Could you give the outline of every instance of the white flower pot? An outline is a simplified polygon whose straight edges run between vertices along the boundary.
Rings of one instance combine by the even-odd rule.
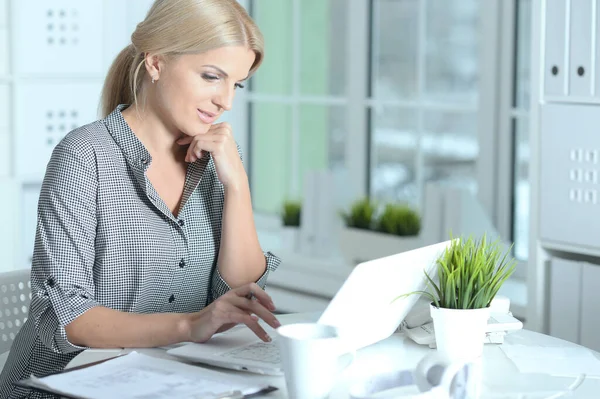
[[[353,265],[366,261],[380,258],[412,250],[421,247],[423,242],[420,236],[399,236],[368,230],[346,227],[341,231],[340,238],[340,247],[341,253],[345,260]]]
[[[281,230],[281,234],[282,250],[291,252],[296,253],[300,253],[300,228],[295,226],[283,226]]]
[[[430,312],[434,325],[435,337],[437,349],[440,353],[451,361],[472,361],[478,358],[482,355],[487,324],[490,314],[490,307],[479,309],[450,309],[438,308],[432,303],[430,307]]]

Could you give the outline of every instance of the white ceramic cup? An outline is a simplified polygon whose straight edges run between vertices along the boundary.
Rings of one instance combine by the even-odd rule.
[[[283,326],[277,329],[277,342],[279,346],[289,399],[322,399],[327,397],[332,389],[342,368],[339,359],[343,352],[337,329],[328,325],[313,323],[297,323]]]

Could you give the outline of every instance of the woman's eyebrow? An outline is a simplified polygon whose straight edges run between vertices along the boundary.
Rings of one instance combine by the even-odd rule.
[[[214,65],[209,64],[207,65],[203,65],[203,67],[209,67],[214,69],[217,71],[226,78],[229,78],[229,76],[225,71],[218,67]],[[240,80],[240,82],[246,81],[249,77],[250,76],[246,76],[246,77]]]
[[[208,67],[212,68],[216,70],[226,78],[230,77],[229,76],[225,71],[218,67],[214,65],[203,65],[203,67]]]

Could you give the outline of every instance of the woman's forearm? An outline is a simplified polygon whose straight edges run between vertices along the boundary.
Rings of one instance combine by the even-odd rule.
[[[257,281],[266,270],[266,260],[260,246],[254,221],[249,186],[246,177],[241,185],[234,187],[226,187],[222,223],[221,241],[218,262],[218,266],[220,274],[230,287],[234,288],[248,283]]]
[[[69,342],[76,345],[97,348],[117,348],[150,347],[164,346],[189,340],[189,330],[188,315],[176,313],[139,314],[123,312],[100,306],[90,309],[70,323],[65,329]]]

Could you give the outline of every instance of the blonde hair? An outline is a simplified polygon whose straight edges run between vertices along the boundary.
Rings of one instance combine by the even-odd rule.
[[[121,51],[112,64],[103,87],[101,105],[101,112],[104,117],[111,113],[119,104],[137,104],[137,97],[147,71],[143,67],[146,53],[158,54],[168,59],[179,55],[201,53],[220,47],[242,45],[255,52],[256,57],[250,71],[250,76],[259,67],[264,57],[264,44],[263,37],[259,29],[243,7],[235,0],[156,0],[150,9],[144,21],[138,24],[131,37],[131,44]]]

